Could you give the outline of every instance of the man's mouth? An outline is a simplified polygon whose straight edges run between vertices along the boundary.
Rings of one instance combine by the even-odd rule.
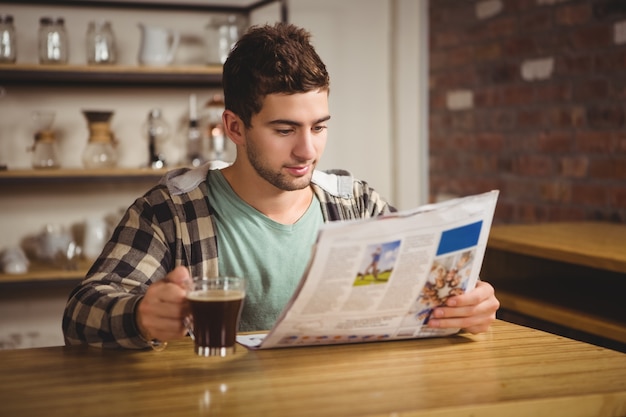
[[[303,176],[310,172],[312,165],[304,165],[302,166],[288,166],[284,168],[292,175],[295,176]]]

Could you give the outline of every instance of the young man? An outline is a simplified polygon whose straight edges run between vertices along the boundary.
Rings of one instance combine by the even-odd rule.
[[[184,287],[192,276],[236,275],[247,278],[247,294],[240,329],[245,331],[264,330],[271,328],[298,283],[307,264],[318,229],[323,222],[377,216],[394,209],[363,181],[356,180],[344,171],[319,172],[315,168],[325,148],[327,137],[329,79],[325,66],[310,43],[308,33],[292,25],[279,24],[250,29],[239,41],[224,65],[223,80],[226,109],[222,116],[226,133],[236,146],[237,154],[233,164],[220,170],[210,170],[207,166],[170,172],[161,182],[130,207],[85,279],[70,295],[63,320],[63,330],[67,344],[85,343],[105,347],[147,348],[154,339],[164,341],[185,337],[183,321],[188,313]],[[435,309],[429,327],[459,327],[475,333],[487,330],[499,305],[490,284],[480,282],[473,291],[450,299],[446,306]]]

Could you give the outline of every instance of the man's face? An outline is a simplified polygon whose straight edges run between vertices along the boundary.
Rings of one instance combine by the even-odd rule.
[[[245,131],[245,152],[250,164],[261,177],[280,190],[289,191],[302,189],[309,186],[313,172],[324,150],[327,139],[327,121],[329,120],[328,91],[312,91],[312,92],[292,94],[272,94],[265,97],[261,111],[251,118],[251,127]]]

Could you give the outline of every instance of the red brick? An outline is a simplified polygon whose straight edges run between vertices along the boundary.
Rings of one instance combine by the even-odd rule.
[[[575,83],[573,87],[574,92],[573,99],[577,101],[588,101],[601,99],[609,97],[610,88],[608,80],[603,78],[597,79],[590,79],[580,80]]]
[[[475,90],[474,101],[475,107],[493,107],[497,105],[500,92],[500,88],[494,87],[490,87],[486,88],[482,88]]]
[[[559,204],[559,205],[549,207],[547,221],[582,221],[587,219],[585,210],[580,207],[574,206],[564,206]]]
[[[518,216],[520,222],[525,223],[533,223],[544,222],[548,220],[549,216],[548,209],[547,207],[531,203],[522,203],[519,207],[519,212]]]
[[[454,46],[461,44],[464,40],[463,34],[453,30],[442,31],[438,31],[430,30],[430,43],[431,49],[444,48]]]
[[[581,106],[565,106],[561,107],[554,107],[546,110],[547,115],[546,116],[550,126],[557,128],[579,128],[585,126],[586,122],[586,109]]]
[[[566,102],[572,98],[572,88],[568,82],[557,82],[540,84],[535,86],[536,102],[541,103]]]
[[[580,75],[585,76],[591,73],[594,69],[594,57],[591,55],[585,54],[583,55],[576,55],[572,56],[568,55],[557,57],[555,65],[555,73],[557,76],[570,75]]]
[[[613,30],[612,25],[603,23],[590,26],[583,26],[574,31],[571,31],[567,41],[570,46],[576,49],[591,49],[609,46],[613,45]]]
[[[517,122],[517,128],[528,129],[535,128],[544,127],[545,125],[544,111],[535,109],[522,109],[518,111]]]
[[[507,139],[505,147],[509,152],[520,153],[525,153],[532,152],[536,151],[538,145],[537,144],[538,139],[537,134],[533,131],[534,132],[520,133],[519,132],[507,134]]]
[[[446,94],[438,91],[429,93],[429,106],[430,110],[447,110],[446,101]]]
[[[559,132],[544,132],[539,135],[538,140],[538,149],[543,152],[556,153],[567,152],[571,150],[572,146],[572,134],[568,132],[569,133]]]
[[[475,124],[474,127],[479,130],[490,132],[495,131],[500,132],[509,131],[515,128],[516,124],[516,111],[512,109],[489,109],[485,111],[478,111],[474,113]]]
[[[502,150],[504,142],[504,136],[499,133],[481,133],[476,136],[476,146],[479,150],[484,151],[494,152]]]
[[[572,184],[572,203],[582,204],[590,206],[598,206],[605,207],[608,202],[608,195],[607,188],[601,185],[593,185],[581,183]]]
[[[594,58],[594,70],[598,73],[616,73],[622,76],[624,69],[626,66],[626,49],[622,47],[616,49],[614,48],[597,54]]]
[[[565,177],[581,178],[585,178],[588,173],[589,161],[587,156],[583,155],[576,156],[566,157],[561,158],[561,168],[560,173]]]
[[[470,166],[471,166],[473,172],[481,174],[486,173],[493,174],[498,172],[498,160],[497,156],[493,155],[482,154],[480,155],[476,155],[471,158]]]
[[[525,37],[519,37],[511,39],[503,40],[503,50],[506,51],[508,58],[524,58],[536,54],[538,49],[536,41],[531,37],[527,36]]]
[[[567,25],[567,26],[583,24],[591,20],[592,14],[591,2],[584,2],[582,3],[562,6],[556,10],[556,22],[561,25]]]
[[[467,133],[455,133],[451,138],[451,150],[458,151],[463,150],[461,151],[466,151],[475,148],[475,139],[473,134]]]
[[[517,29],[517,20],[513,17],[504,17],[498,16],[498,18],[480,22],[480,24],[473,26],[475,27],[467,32],[472,42],[480,42],[492,39],[500,40],[500,39],[509,37],[515,33]]]
[[[554,25],[553,14],[552,9],[544,8],[540,8],[520,15],[519,18],[520,22],[520,26],[524,31],[526,33],[532,33],[550,31]]]
[[[540,183],[539,188],[540,192],[539,195],[543,201],[552,202],[570,202],[572,194],[571,184],[565,181],[561,180],[552,180]]]
[[[601,158],[590,160],[589,171],[590,176],[596,179],[626,181],[626,156],[618,156],[614,158]]]
[[[626,134],[623,133],[616,139],[617,143],[616,147],[618,152],[626,152]]]
[[[625,118],[623,104],[619,103],[614,104],[600,105],[588,105],[586,111],[586,115],[589,126],[596,129],[611,129],[624,127]]]
[[[617,140],[611,132],[601,131],[578,131],[575,135],[575,149],[585,153],[610,153],[618,149]]]
[[[522,105],[532,103],[534,99],[534,91],[526,85],[519,86],[506,87],[502,89],[502,93],[498,102],[502,105]]]
[[[525,176],[538,177],[544,177],[552,175],[554,172],[554,162],[551,157],[539,154],[534,154],[530,155],[523,155],[514,159],[513,166],[513,171],[518,174]]]
[[[471,57],[474,62],[479,62],[483,63],[486,61],[491,61],[503,57],[502,43],[498,42],[493,42],[489,43],[476,45],[472,49]],[[506,56],[506,52],[504,52],[504,56]]]
[[[617,208],[626,209],[626,184],[622,184],[621,186],[613,187],[610,192],[610,200],[611,206]]]
[[[524,200],[530,196],[532,198],[538,194],[536,180],[527,178],[513,177],[509,177],[502,180],[501,191],[508,198],[515,200]]]
[[[459,171],[464,165],[463,160],[458,154],[443,154],[435,156],[431,155],[429,158],[429,165],[431,172],[436,172],[455,173]]]

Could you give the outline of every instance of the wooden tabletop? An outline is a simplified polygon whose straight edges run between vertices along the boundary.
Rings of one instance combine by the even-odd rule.
[[[626,355],[561,337],[498,321],[489,333],[477,336],[461,335],[445,338],[253,351],[240,347],[234,356],[226,358],[203,358],[194,356],[190,340],[171,343],[165,351],[114,351],[83,347],[61,347],[0,351],[0,416],[136,416],[158,417],[211,415],[228,416],[504,416],[622,416],[626,414]]]
[[[488,243],[489,247],[537,257],[592,267],[626,274],[626,224],[622,224],[603,222],[558,222],[556,223],[544,223],[528,225],[498,225],[492,227]]]

